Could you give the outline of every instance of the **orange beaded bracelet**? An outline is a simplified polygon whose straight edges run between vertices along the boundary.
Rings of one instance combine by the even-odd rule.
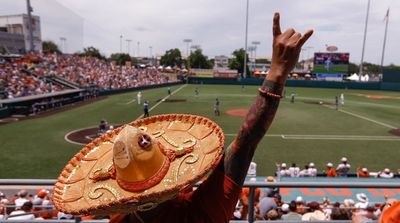
[[[258,90],[260,95],[266,97],[270,97],[280,99],[283,97],[280,95],[269,92],[260,88]]]

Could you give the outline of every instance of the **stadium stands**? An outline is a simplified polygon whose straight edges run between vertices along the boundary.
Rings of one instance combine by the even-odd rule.
[[[265,189],[272,187],[285,187],[291,184],[271,182],[262,184],[254,182],[248,182],[244,185],[251,189],[244,189],[245,192],[239,201],[236,210],[232,215],[232,222],[237,222],[234,220],[245,220],[241,222],[253,222],[254,219],[259,222],[265,220],[283,222],[298,219],[305,221],[314,221],[337,222],[337,220],[350,222],[351,218],[358,215],[362,215],[374,221],[380,216],[382,209],[385,205],[395,201],[388,197],[383,197],[380,203],[371,202],[365,194],[360,193],[353,197],[349,197],[340,202],[332,202],[325,198],[320,201],[314,200],[307,203],[303,197],[298,197],[293,200],[283,200],[279,194],[269,189],[267,194]],[[30,190],[31,194],[27,195],[29,201],[32,205],[31,211],[25,210],[25,214],[30,217],[35,216],[35,220],[52,222],[58,219],[71,219],[76,218],[88,220],[89,219],[107,219],[107,216],[72,216],[56,212],[51,202],[51,193],[45,189],[37,189],[36,191]],[[16,199],[26,192],[22,190],[17,194],[8,196],[0,192],[0,221],[9,217],[10,213],[18,209],[15,204]],[[371,187],[375,187],[374,184],[352,184],[344,182],[332,187],[354,187],[358,188]],[[306,185],[309,187],[326,187],[326,184],[311,183],[299,183],[300,188]],[[383,183],[380,187],[385,188],[398,188],[399,184],[387,184]],[[255,196],[258,187],[261,192],[259,202],[255,202],[254,194]],[[18,180],[8,182],[1,180],[0,185],[8,185],[18,183]],[[50,180],[39,181],[39,183],[47,182],[51,186],[54,182]],[[250,219],[249,210],[254,210],[254,218]],[[31,182],[24,180],[22,185],[27,185]],[[32,185],[36,185],[36,182],[31,181]],[[24,214],[21,211],[13,213],[21,213],[18,215]],[[252,204],[256,204],[251,208],[248,206]],[[100,222],[108,222],[104,220]]]

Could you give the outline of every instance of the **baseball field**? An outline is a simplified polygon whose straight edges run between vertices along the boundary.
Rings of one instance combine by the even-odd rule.
[[[400,137],[396,129],[400,127],[400,92],[333,89],[301,88],[286,88],[286,98],[282,100],[276,117],[270,129],[258,147],[254,160],[257,164],[257,175],[272,175],[276,168],[275,163],[285,162],[289,164],[293,162],[302,167],[307,163],[314,162],[320,172],[327,162],[338,163],[341,157],[347,156],[354,172],[358,165],[366,166],[370,171],[379,171],[386,167],[396,171],[400,166]],[[118,125],[133,121],[142,115],[142,105],[138,105],[135,92],[110,96],[99,101],[45,117],[37,118],[0,125],[0,178],[56,178],[66,163],[83,146],[66,141],[66,135],[77,130],[96,127],[103,117],[109,124]],[[177,85],[172,88],[172,96],[167,96],[167,87],[142,91],[142,101],[149,100],[151,115],[170,113],[186,113],[206,116],[218,123],[224,131],[227,145],[232,141],[240,126],[245,111],[251,104],[258,91],[256,86],[246,86],[243,90],[240,86],[224,85]],[[213,108],[216,97],[220,100],[221,116],[214,116]],[[335,97],[344,93],[345,103],[336,110]],[[289,96],[293,91],[296,95],[295,102],[291,104]],[[197,97],[194,93],[196,86],[200,92]]]

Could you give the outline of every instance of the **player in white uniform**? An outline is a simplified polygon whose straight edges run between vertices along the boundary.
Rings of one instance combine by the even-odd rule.
[[[310,164],[309,162],[309,171],[311,175],[311,177],[316,177],[317,175],[317,168],[316,170],[315,165],[312,161]]]
[[[289,169],[290,176],[293,177],[298,177],[300,172],[300,168],[295,165],[297,164],[293,163],[292,164],[292,165]]]
[[[336,170],[338,178],[339,177],[347,177],[347,173],[350,171],[351,165],[347,163],[347,159],[346,157],[342,157],[341,162],[338,166]]]
[[[289,177],[291,176],[290,172],[287,168],[287,167],[286,163],[282,163],[280,166],[280,176],[283,177]]]
[[[140,106],[141,103],[142,93],[139,91],[137,94],[137,101]]]

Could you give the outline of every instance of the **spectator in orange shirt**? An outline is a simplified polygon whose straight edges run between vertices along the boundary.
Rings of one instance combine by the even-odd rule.
[[[255,188],[254,197],[254,203],[255,201],[254,205],[258,205],[260,196],[260,188]],[[246,187],[242,189],[242,192],[241,197],[244,196],[246,196],[249,200],[250,198],[250,191],[248,187]],[[256,178],[250,178],[249,182],[251,183],[255,183],[256,182]]]
[[[331,163],[329,163],[325,166],[327,166],[327,170],[325,172],[328,178],[329,177],[336,177],[337,175],[335,168],[333,168],[333,164]]]
[[[370,177],[370,173],[366,167],[360,168],[362,167],[358,167],[357,170],[357,176],[360,178],[366,178]]]
[[[247,219],[248,212],[249,208],[250,195],[250,191],[248,187],[246,187],[242,189],[242,192],[240,196],[240,202],[241,202],[243,206],[242,213],[241,212],[242,219]],[[255,188],[254,195],[254,207],[257,208],[258,206],[260,196],[260,192],[261,192],[259,188]],[[250,178],[249,182],[252,183],[256,182],[256,178]]]

